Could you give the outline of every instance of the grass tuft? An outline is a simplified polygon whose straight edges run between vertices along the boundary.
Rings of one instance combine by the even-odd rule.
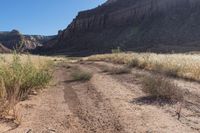
[[[128,67],[131,68],[138,67],[139,65],[139,60],[135,58],[133,59],[129,62],[127,64]]]
[[[72,80],[75,81],[87,81],[91,79],[92,77],[92,73],[85,71],[82,70],[78,68],[76,68],[76,70],[75,68],[71,74]]]
[[[101,70],[102,68],[102,72],[106,72],[110,74],[124,74],[131,73],[131,69],[130,68],[126,66],[122,67],[116,67],[102,66]]]
[[[132,72],[130,71],[132,70],[127,67],[113,67],[110,72],[110,74],[126,74]]]

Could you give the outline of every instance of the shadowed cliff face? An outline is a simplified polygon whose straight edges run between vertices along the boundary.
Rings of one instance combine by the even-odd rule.
[[[11,50],[7,48],[2,44],[0,42],[0,53],[10,53],[11,51]]]
[[[200,1],[198,0],[109,0],[104,4],[94,9],[86,11],[80,12],[70,25],[63,31],[59,32],[58,37],[54,40],[52,45],[49,48],[50,51],[57,53],[77,52],[81,51],[92,52],[100,52],[109,51],[113,48],[120,46],[123,50],[145,51],[168,52],[173,50],[178,52],[193,51],[200,50]]]
[[[5,51],[6,52],[8,52],[14,49],[22,48],[21,49],[22,51],[27,50],[34,49],[39,46],[43,46],[43,44],[53,38],[53,36],[46,36],[30,35],[22,35],[19,31],[15,30],[10,31],[12,32],[0,32],[0,44],[1,42],[0,49],[1,49],[0,51],[1,53]]]

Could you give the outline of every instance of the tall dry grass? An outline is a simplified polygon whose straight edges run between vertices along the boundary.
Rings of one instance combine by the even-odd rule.
[[[129,66],[130,67],[137,67],[143,69],[164,73],[168,75],[173,76],[189,79],[193,80],[200,81],[200,55],[198,54],[164,54],[146,53],[119,53],[115,54],[94,55],[87,58],[87,60],[94,61],[106,61],[121,64],[125,64]]]
[[[52,77],[52,73],[50,68],[52,64],[52,62],[47,57],[43,57],[26,55],[21,55],[14,53],[13,55],[9,54],[10,55],[1,55],[0,62],[0,100],[1,104],[0,111],[3,111],[8,108],[12,108],[18,101],[23,100],[27,97],[30,92],[34,90],[40,89],[46,86],[50,81]]]

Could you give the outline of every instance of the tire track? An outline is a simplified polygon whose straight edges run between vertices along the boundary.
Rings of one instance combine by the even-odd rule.
[[[187,126],[183,124],[175,118],[171,117],[171,115],[167,113],[163,110],[162,109],[152,105],[141,105],[135,104],[131,102],[133,99],[138,98],[138,93],[134,92],[138,90],[138,85],[132,86],[134,91],[132,91],[117,80],[111,76],[102,73],[98,73],[99,69],[93,65],[89,64],[82,64],[81,68],[85,68],[84,69],[93,71],[94,75],[91,81],[92,85],[96,88],[98,92],[101,92],[103,96],[109,99],[110,99],[111,104],[120,117],[119,119],[125,130],[125,132],[131,133],[136,132],[169,132],[180,133],[196,132],[196,131]]]
[[[79,125],[81,125],[82,132],[89,133],[124,133],[123,127],[122,127],[120,123],[117,115],[114,111],[113,108],[110,103],[107,99],[103,98],[101,93],[97,92],[95,87],[89,82],[84,82],[86,83],[80,82],[76,82],[72,83],[65,83],[64,96],[65,100],[68,105],[71,112],[73,113],[74,117],[78,118]]]

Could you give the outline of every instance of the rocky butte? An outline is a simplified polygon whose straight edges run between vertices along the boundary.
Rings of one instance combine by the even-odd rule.
[[[59,33],[55,39],[49,41],[50,45],[37,49],[37,52],[72,54],[81,54],[100,53],[109,52],[113,49],[119,47],[124,50],[129,51],[142,51],[165,52],[184,52],[200,50],[200,0],[108,0],[107,2],[91,10],[79,12],[77,16],[68,27]]]
[[[43,46],[46,42],[53,38],[55,36],[48,36],[32,35],[22,35],[19,31],[15,30],[10,31],[0,32],[0,53],[6,53],[10,52],[15,49],[20,49],[22,51],[26,51],[34,49],[39,46]]]

